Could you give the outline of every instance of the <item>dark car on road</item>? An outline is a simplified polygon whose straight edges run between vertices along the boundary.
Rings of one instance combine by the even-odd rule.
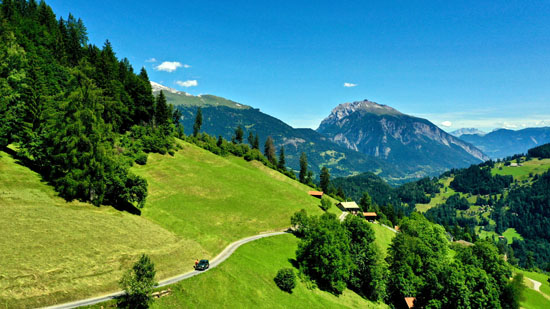
[[[207,260],[200,260],[198,264],[195,266],[195,270],[205,270],[209,268],[209,261]]]

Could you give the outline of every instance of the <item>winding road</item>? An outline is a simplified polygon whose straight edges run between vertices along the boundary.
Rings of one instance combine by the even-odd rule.
[[[287,233],[283,231],[276,232],[264,233],[258,235],[252,236],[238,240],[230,244],[219,254],[210,261],[210,268],[205,271],[192,271],[164,280],[159,282],[155,287],[161,287],[172,284],[187,279],[205,272],[219,265],[233,254],[237,248],[244,244],[263,238],[280,235]],[[119,291],[113,293],[97,297],[51,306],[45,308],[50,309],[59,309],[74,308],[82,306],[87,306],[110,300],[121,296],[125,293],[123,291]]]

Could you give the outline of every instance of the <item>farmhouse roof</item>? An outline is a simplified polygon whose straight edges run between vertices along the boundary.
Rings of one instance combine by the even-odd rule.
[[[408,307],[409,308],[413,308],[414,306],[415,297],[405,297],[405,301]]]
[[[347,209],[359,209],[359,207],[356,203],[352,201],[353,202],[340,202],[339,205],[344,208]]]
[[[363,216],[368,217],[376,217],[377,215],[377,213],[375,212],[363,212]]]

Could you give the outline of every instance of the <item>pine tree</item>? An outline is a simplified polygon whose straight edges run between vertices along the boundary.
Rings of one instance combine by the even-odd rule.
[[[320,185],[323,192],[328,193],[329,193],[330,180],[330,176],[328,168],[325,166],[323,166],[322,170],[321,168],[320,181]]]
[[[300,158],[300,164],[299,181],[303,183],[307,183],[308,167],[307,156],[304,151],[301,155]]]
[[[275,153],[275,148],[273,140],[271,136],[268,136],[264,146],[264,154],[269,161],[274,165],[277,165],[277,161]]]
[[[249,132],[248,138],[248,142],[251,148],[252,147],[253,149],[254,141],[254,137],[252,133],[253,132]]]
[[[202,111],[200,107],[198,107],[194,125],[193,128],[193,136],[195,137],[199,134],[202,124],[203,119],[202,115]]]
[[[235,139],[237,143],[241,144],[243,141],[243,139],[244,133],[240,125],[239,125],[235,131]]]
[[[260,142],[259,141],[259,137],[257,133],[256,134],[254,138],[254,141],[252,147],[254,149],[259,150],[259,146]]]
[[[282,170],[286,170],[286,164],[285,159],[284,146],[281,146],[279,154],[278,169]]]
[[[172,122],[172,114],[168,105],[165,97],[163,91],[160,91],[159,95],[158,95],[156,104],[155,113],[155,120],[157,125],[160,126],[168,124]]]

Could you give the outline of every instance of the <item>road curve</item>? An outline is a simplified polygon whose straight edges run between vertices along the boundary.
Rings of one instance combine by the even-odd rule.
[[[230,244],[219,254],[210,261],[210,268],[205,271],[191,271],[159,282],[155,287],[161,287],[175,283],[203,273],[219,265],[233,254],[237,248],[244,244],[263,238],[268,237],[285,234],[285,231],[278,231],[280,232],[263,233],[258,235],[252,236],[238,240]],[[123,290],[109,294],[92,298],[46,307],[46,309],[59,309],[74,308],[83,306],[87,306],[110,300],[121,296],[124,294]]]

